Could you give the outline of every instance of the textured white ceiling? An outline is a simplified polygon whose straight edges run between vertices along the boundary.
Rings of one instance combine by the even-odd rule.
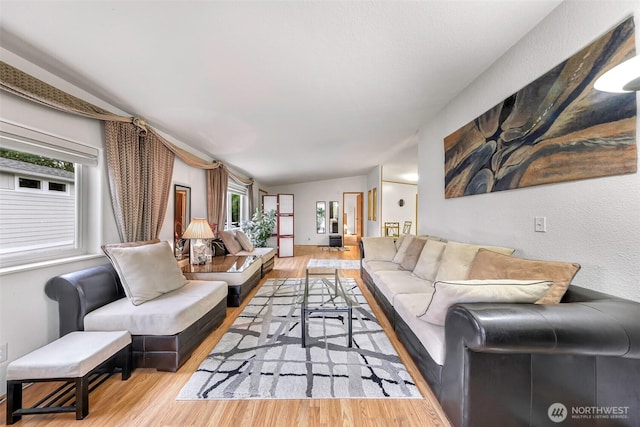
[[[265,186],[364,174],[414,144],[416,130],[559,4],[560,0],[368,2],[280,1],[238,2],[198,1],[0,1],[0,45],[131,114],[145,117],[152,126],[260,181]]]

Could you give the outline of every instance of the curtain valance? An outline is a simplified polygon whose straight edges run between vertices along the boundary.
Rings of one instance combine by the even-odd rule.
[[[143,133],[149,132],[179,158],[190,166],[202,169],[215,169],[224,166],[220,161],[209,162],[181,148],[169,141],[153,128],[147,125],[144,119],[117,115],[65,92],[18,69],[0,60],[0,89],[29,100],[57,110],[99,120],[107,121],[132,123]],[[252,184],[253,180],[242,177],[229,171],[229,176],[236,181],[247,186]]]

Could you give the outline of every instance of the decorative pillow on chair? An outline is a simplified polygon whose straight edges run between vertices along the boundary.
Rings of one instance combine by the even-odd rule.
[[[551,281],[532,280],[528,281],[493,279],[486,280],[438,281],[434,283],[434,292],[430,302],[424,313],[418,315],[421,319],[436,325],[444,326],[447,312],[452,305],[459,303],[533,303],[543,296],[552,285]]]
[[[580,264],[574,263],[534,260],[512,257],[481,249],[476,255],[469,271],[468,279],[488,279],[492,278],[528,280],[532,279],[553,281],[553,285],[543,297],[535,303],[540,304],[554,304],[560,302],[570,283],[581,267]]]
[[[228,231],[224,230],[225,231],[219,231],[218,233],[220,237],[224,243],[226,249],[230,254],[235,255],[239,252],[242,251],[242,247],[236,238],[234,233],[232,231]]]
[[[235,235],[236,238],[239,243],[244,251],[250,252],[254,250],[254,246],[248,236],[241,230],[236,230]]]
[[[163,294],[180,288],[188,282],[181,270],[176,260],[173,252],[168,242],[160,242],[154,239],[153,241],[103,245],[102,249],[110,260],[119,277],[125,293],[134,305],[139,305]]]

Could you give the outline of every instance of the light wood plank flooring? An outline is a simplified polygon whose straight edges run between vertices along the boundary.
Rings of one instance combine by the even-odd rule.
[[[279,426],[448,426],[449,422],[436,399],[360,278],[359,270],[342,270],[341,274],[356,280],[424,397],[423,399],[327,399],[216,401],[175,401],[176,396],[195,370],[236,318],[242,308],[229,308],[224,323],[205,340],[177,373],[158,372],[151,369],[136,369],[128,381],[121,381],[118,374],[112,377],[90,394],[90,414],[85,420],[76,422],[74,414],[24,416],[17,426],[62,426],[75,425],[84,427],[103,426]],[[274,270],[263,279],[261,285],[267,278],[280,277],[304,277],[305,268],[310,258],[359,259],[358,246],[350,246],[350,251],[341,252],[321,250],[314,246],[295,246],[295,257],[276,259]],[[24,391],[25,404],[30,405],[51,386],[44,384],[37,384]],[[5,423],[6,404],[0,405],[0,422]]]

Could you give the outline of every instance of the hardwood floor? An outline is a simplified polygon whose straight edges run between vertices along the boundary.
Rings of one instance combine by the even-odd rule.
[[[128,381],[122,381],[116,374],[90,394],[90,412],[87,418],[76,423],[74,414],[57,414],[24,416],[15,426],[65,426],[73,424],[81,427],[98,426],[206,426],[210,425],[229,426],[410,426],[451,426],[436,399],[360,278],[359,270],[341,270],[342,275],[356,280],[424,397],[423,399],[317,399],[293,400],[190,401],[175,401],[176,396],[198,366],[233,322],[244,306],[227,309],[227,316],[223,324],[204,341],[177,373],[158,372],[151,369],[136,369]],[[359,259],[358,246],[351,246],[349,252],[323,251],[314,246],[295,246],[295,257],[276,259],[274,270],[261,280],[261,285],[267,278],[280,277],[303,277],[309,258]],[[24,391],[25,404],[30,405],[46,393],[47,384],[36,384]],[[3,402],[0,406],[1,422],[5,422],[6,406]],[[244,302],[253,296],[255,289]]]

